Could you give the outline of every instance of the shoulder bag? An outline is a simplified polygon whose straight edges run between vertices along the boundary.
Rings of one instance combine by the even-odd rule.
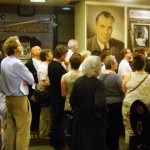
[[[37,88],[37,84],[36,83],[35,89],[33,93],[33,98],[35,102],[37,102],[40,106],[45,107],[49,106],[50,104],[50,91],[49,93],[48,89],[41,90]]]

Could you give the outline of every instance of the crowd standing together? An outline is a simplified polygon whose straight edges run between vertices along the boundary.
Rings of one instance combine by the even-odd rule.
[[[131,150],[130,145],[130,140],[134,135],[130,122],[130,107],[137,98],[144,102],[147,107],[150,108],[150,85],[150,77],[146,70],[147,59],[146,51],[142,49],[135,50],[133,54],[129,48],[119,50],[117,54],[108,49],[109,45],[108,44],[104,45],[108,41],[102,41],[101,46],[101,52],[97,49],[82,51],[80,54],[78,50],[79,48],[78,41],[74,39],[69,40],[68,47],[61,45],[57,45],[53,51],[50,49],[42,49],[38,46],[31,47],[32,58],[25,64],[18,59],[22,54],[23,48],[17,36],[7,38],[3,45],[5,56],[1,61],[0,72],[0,112],[2,139],[2,143],[1,150],[29,150],[30,131],[39,131],[39,137],[49,139],[50,141],[50,145],[54,147],[55,150],[62,150],[66,143],[72,150],[117,150],[121,149],[119,143],[120,136],[125,130],[125,141],[129,150]],[[106,26],[112,34],[111,24],[114,22],[114,18],[107,12],[103,12],[97,17],[96,24],[102,24],[100,20],[104,20],[102,22],[108,21],[111,26]],[[46,101],[43,101],[42,104],[37,101],[34,95],[36,90],[43,92],[47,92],[49,96]],[[98,40],[101,40],[102,36],[98,35]],[[89,48],[91,43],[95,38],[89,42]],[[70,139],[65,141],[64,139]],[[118,42],[122,45],[119,41],[115,41]]]

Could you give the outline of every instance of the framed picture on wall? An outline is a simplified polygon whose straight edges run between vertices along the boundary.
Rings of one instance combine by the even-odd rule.
[[[95,51],[99,51],[100,53],[103,49],[107,49],[110,50],[110,53],[115,56],[118,63],[122,60],[122,55],[120,55],[120,51],[124,48],[125,43],[124,42],[124,7],[118,6],[112,6],[92,5],[87,5],[87,14],[86,18],[87,24],[87,38],[86,42],[87,46],[87,50],[91,51],[91,52]],[[103,56],[102,55],[101,60]]]
[[[149,45],[149,25],[140,25],[134,24],[134,45],[135,47],[140,46],[148,47]]]
[[[31,58],[31,53],[30,46],[30,42],[21,42],[21,43],[23,47],[23,53],[21,57],[19,58],[22,60],[27,60]]]

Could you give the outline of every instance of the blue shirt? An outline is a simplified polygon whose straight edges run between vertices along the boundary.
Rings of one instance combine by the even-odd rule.
[[[101,74],[99,78],[103,83],[105,86],[106,102],[108,104],[116,103],[118,102],[122,102],[124,97],[124,95],[122,91],[122,81],[120,77],[117,73],[113,72],[112,72],[108,74]]]
[[[7,96],[21,96],[26,95],[29,93],[25,94],[20,90],[20,86],[22,81],[26,81],[28,83],[26,84],[32,85],[34,83],[34,79],[32,74],[31,73],[27,68],[20,60],[13,56],[8,56],[2,60],[1,65],[1,77],[0,84],[2,92]]]

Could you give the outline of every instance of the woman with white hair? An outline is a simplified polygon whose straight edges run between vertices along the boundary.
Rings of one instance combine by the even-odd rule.
[[[111,55],[107,56],[106,56],[104,60],[105,68],[106,68],[100,76],[99,78],[103,83],[105,86],[106,101],[109,111],[107,119],[108,128],[107,129],[107,139],[106,137],[107,145],[106,143],[108,150],[118,150],[119,148],[119,139],[121,132],[122,127],[123,129],[122,115],[121,111],[122,107],[122,103],[123,101],[124,95],[122,91],[122,82],[121,78],[115,71],[117,70],[118,64],[116,60],[115,56]]]
[[[80,150],[78,149],[87,150],[105,150],[105,135],[106,121],[106,117],[108,112],[106,104],[105,93],[105,88],[102,82],[96,78],[98,77],[101,71],[100,60],[101,59],[97,56],[88,56],[84,61],[82,66],[82,70],[83,76],[79,77],[75,82],[73,88],[70,98],[70,103],[72,108],[74,112],[74,117],[75,115],[73,126],[73,150]]]

